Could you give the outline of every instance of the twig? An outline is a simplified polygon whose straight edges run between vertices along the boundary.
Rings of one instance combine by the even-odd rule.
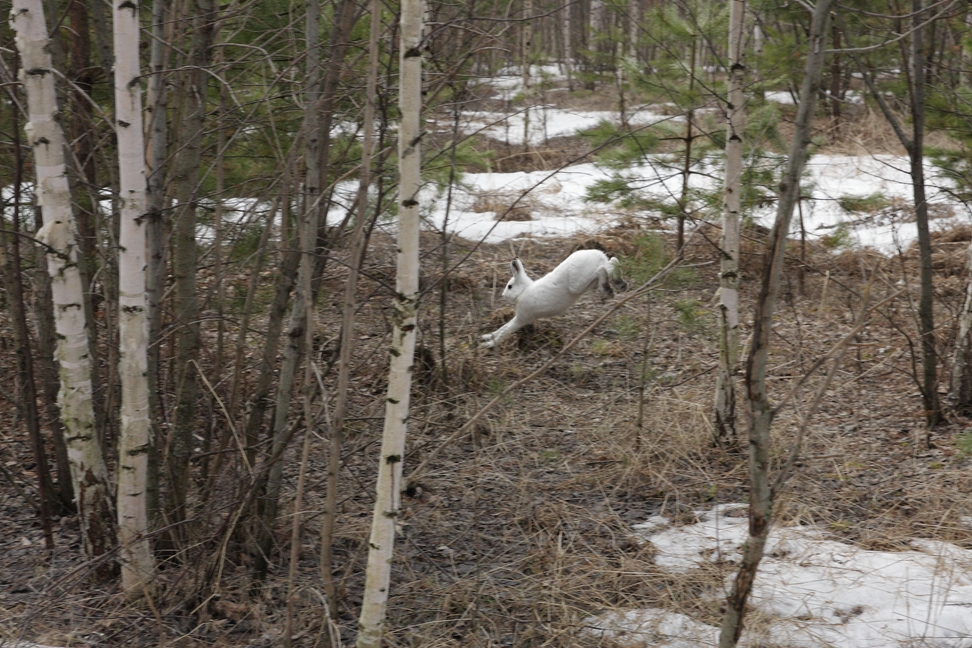
[[[886,298],[871,308],[867,308],[867,302],[874,276],[865,290],[864,297],[857,319],[857,325],[834,346],[800,381],[787,397],[788,400],[804,382],[809,375],[827,358],[832,357],[833,361],[823,382],[818,388],[806,412],[800,418],[796,439],[788,457],[773,483],[771,492],[774,499],[788,477],[799,456],[806,430],[812,417],[836,375],[849,341],[854,338],[868,320],[871,313],[885,304],[897,298],[903,291],[898,292]],[[774,409],[774,415],[778,412],[783,403]]]
[[[782,409],[804,385],[811,376],[828,360],[842,353],[848,342],[862,330],[870,313],[892,301],[907,291],[901,290],[886,298],[860,315],[857,325],[843,338],[839,341],[824,355],[819,358],[782,400],[772,411],[772,418],[776,417]],[[866,307],[867,290],[864,297]]]

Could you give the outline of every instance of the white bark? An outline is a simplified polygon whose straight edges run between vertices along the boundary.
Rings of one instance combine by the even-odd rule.
[[[379,462],[376,498],[370,539],[364,598],[359,623],[358,648],[376,648],[381,645],[390,580],[396,522],[400,508],[402,470],[416,334],[419,258],[419,205],[417,198],[421,183],[420,125],[422,70],[421,47],[423,0],[402,0],[400,62],[400,96],[401,122],[399,132],[399,219],[396,300],[385,421]]]
[[[602,21],[604,9],[604,0],[591,0],[590,5],[589,25],[590,29],[590,33],[588,45],[588,49],[597,50],[596,39],[602,29]]]
[[[96,430],[92,399],[92,370],[78,259],[77,237],[65,164],[63,132],[58,120],[53,68],[43,7],[40,0],[14,0],[11,12],[11,19],[22,61],[20,78],[26,89],[29,121],[24,128],[33,151],[37,176],[36,194],[38,206],[42,209],[44,224],[37,234],[37,239],[47,246],[48,269],[51,276],[57,344],[56,357],[59,363],[61,383],[58,398],[68,449],[68,454],[79,512],[84,550],[88,557],[101,556],[114,544],[112,504],[107,470]]]
[[[736,436],[736,399],[734,381],[738,363],[739,337],[738,289],[739,285],[739,247],[740,243],[739,222],[741,203],[743,165],[742,161],[745,118],[743,90],[745,81],[744,44],[745,35],[744,28],[746,0],[732,0],[730,11],[729,55],[730,73],[727,112],[728,117],[726,147],[725,184],[723,203],[720,273],[720,300],[718,312],[720,327],[720,354],[716,388],[714,422],[716,438],[721,442],[731,442]]]
[[[143,595],[154,580],[154,561],[146,535],[148,528],[146,491],[150,442],[147,351],[148,331],[146,293],[146,179],[139,58],[139,28],[137,0],[115,0],[113,12],[115,102],[120,184],[119,286],[119,328],[120,350],[119,373],[122,391],[117,504],[123,589],[135,596]]]

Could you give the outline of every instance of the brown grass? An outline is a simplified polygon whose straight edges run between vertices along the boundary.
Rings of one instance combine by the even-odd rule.
[[[389,646],[576,647],[611,645],[585,632],[585,618],[607,611],[653,606],[680,612],[715,625],[731,564],[714,564],[688,574],[672,575],[653,564],[653,546],[633,540],[631,525],[659,513],[689,525],[695,510],[748,498],[745,453],[712,445],[711,408],[717,347],[711,311],[719,255],[699,236],[687,248],[687,263],[696,265],[690,278],[666,284],[648,300],[630,303],[557,361],[548,372],[499,404],[468,437],[445,449],[415,489],[404,494],[388,619]],[[959,517],[972,514],[972,473],[955,440],[971,421],[957,415],[937,430],[925,430],[913,376],[917,255],[886,260],[868,249],[833,252],[811,242],[802,263],[798,242],[792,244],[772,340],[769,386],[776,401],[848,330],[866,279],[876,272],[878,293],[905,282],[911,295],[882,310],[855,339],[844,365],[808,431],[802,460],[775,508],[779,524],[814,524],[836,538],[868,548],[899,549],[914,535],[972,546],[972,533]],[[247,473],[234,454],[207,507],[200,504],[191,535],[197,544],[163,564],[160,593],[150,607],[130,604],[112,584],[95,583],[80,558],[76,520],[66,517],[55,526],[56,551],[44,553],[35,514],[5,481],[0,488],[0,502],[9,532],[0,537],[0,641],[20,636],[61,646],[281,646],[290,524],[278,523],[270,577],[260,584],[249,581],[252,559],[236,540],[228,545],[218,590],[211,588],[224,520]],[[419,332],[423,358],[416,373],[406,464],[412,466],[502,389],[540,365],[603,311],[598,297],[586,296],[566,315],[542,322],[492,351],[479,348],[478,337],[508,321],[514,311],[498,297],[508,276],[509,246],[481,245],[447,279],[446,340],[438,338],[440,268],[425,263]],[[378,444],[381,433],[391,311],[386,285],[394,284],[395,242],[376,233],[362,284],[336,546],[339,593],[337,624],[349,645],[361,600]],[[308,512],[298,571],[298,646],[322,646],[326,628],[317,558],[327,459],[322,441],[315,439],[305,507]],[[964,228],[935,236],[937,334],[943,359],[949,358],[956,314],[964,297],[965,248],[972,231]],[[574,249],[599,246],[610,254],[638,256],[636,237],[646,220],[634,215],[626,224],[593,237],[527,241],[517,250],[535,277],[550,270]],[[15,405],[0,399],[5,463],[23,487],[34,483],[29,449]],[[843,131],[843,143],[828,143],[828,152],[899,151],[879,117],[869,114]],[[325,280],[319,318],[323,362],[333,357],[346,270],[332,265]],[[752,228],[742,244],[742,338],[748,338],[766,231]],[[793,443],[794,410],[787,408],[773,429],[773,467],[777,469]],[[499,158],[497,171],[551,165],[554,154],[510,152]],[[286,456],[282,521],[290,521],[297,467],[295,448]],[[6,311],[0,314],[0,369],[16,374]],[[214,376],[226,373],[212,364],[214,329],[206,320],[204,369]],[[481,213],[509,208],[510,196],[481,196]],[[638,438],[639,381],[646,363],[645,425]],[[702,305],[698,322],[685,323],[682,307],[688,302]],[[458,239],[449,252],[454,264],[474,245]],[[437,260],[438,238],[426,234],[422,251]],[[603,107],[611,99],[590,95],[577,104]],[[747,625],[757,635],[767,620],[752,616]],[[559,154],[566,160],[577,143],[571,139]],[[641,353],[646,336],[654,341],[647,359]],[[254,529],[245,526],[237,540],[244,542]],[[248,350],[258,349],[263,339],[255,334]]]

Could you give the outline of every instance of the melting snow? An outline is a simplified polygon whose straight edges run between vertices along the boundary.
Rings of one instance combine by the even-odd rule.
[[[942,648],[972,648],[972,551],[948,543],[928,540],[911,540],[912,551],[894,552],[872,551],[827,539],[818,529],[805,527],[780,527],[772,529],[749,603],[770,619],[769,641],[790,647],[886,648],[918,644]],[[675,528],[666,517],[656,516],[634,527],[638,536],[656,547],[656,565],[670,572],[688,574],[707,562],[738,561],[748,526],[745,504],[720,505],[709,511],[697,511],[698,523]],[[655,609],[608,613],[586,621],[594,630],[627,646],[679,647],[716,645],[718,629],[681,614]],[[734,574],[725,581],[727,592]]]

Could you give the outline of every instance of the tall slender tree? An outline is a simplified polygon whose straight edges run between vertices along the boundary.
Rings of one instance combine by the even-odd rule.
[[[216,3],[212,0],[194,0],[189,4],[192,8],[192,32],[185,83],[181,86],[184,117],[180,126],[180,146],[174,174],[176,200],[178,205],[174,230],[173,274],[175,279],[174,294],[174,309],[177,325],[175,336],[175,357],[176,387],[175,408],[166,464],[168,476],[167,513],[170,524],[185,521],[189,483],[189,467],[193,444],[192,437],[196,421],[199,376],[200,310],[196,279],[198,258],[197,241],[197,217],[200,171],[209,79],[208,67],[211,63],[216,29]],[[184,534],[184,526],[174,526],[176,538]]]
[[[154,561],[147,536],[148,528],[147,486],[150,440],[147,344],[148,330],[146,303],[146,184],[139,55],[139,7],[136,0],[115,0],[113,8],[115,107],[120,182],[119,291],[119,327],[121,398],[117,502],[122,580],[123,589],[135,596],[140,596],[151,588],[154,578]]]
[[[312,272],[308,283],[298,276],[297,288],[285,336],[286,341],[278,379],[272,434],[272,453],[277,452],[287,437],[287,420],[297,368],[304,353],[306,315],[305,308],[309,302],[304,299],[300,286],[309,284],[313,291],[324,266],[325,256],[316,256],[320,235],[320,215],[323,199],[320,189],[328,173],[331,148],[330,133],[336,107],[338,84],[358,6],[350,0],[340,0],[337,6],[328,45],[323,78],[317,99],[308,103],[307,120],[313,118],[314,126],[306,125],[307,149],[307,170],[305,178],[304,218],[312,220],[311,226],[319,233],[312,245],[313,262],[306,271]],[[262,523],[258,537],[258,551],[255,570],[258,575],[265,573],[272,537],[270,533],[275,523],[282,475],[282,465],[278,463],[270,469],[262,505]]]
[[[114,516],[108,473],[96,428],[92,397],[92,369],[88,343],[88,327],[83,306],[83,289],[79,270],[76,225],[73,215],[65,161],[65,137],[56,116],[58,112],[53,69],[43,5],[40,0],[15,0],[11,10],[11,22],[16,33],[22,62],[20,78],[26,89],[29,120],[25,130],[35,158],[37,203],[43,214],[44,225],[37,234],[38,239],[47,249],[48,269],[51,277],[55,322],[58,337],[56,354],[60,367],[59,405],[68,445],[68,452],[85,553],[92,559],[106,554],[115,545]],[[104,575],[112,569],[106,562],[100,569]]]
[[[168,0],[153,0],[152,7],[151,39],[146,111],[149,121],[146,159],[147,163],[147,222],[146,226],[147,246],[147,265],[146,288],[149,346],[147,364],[150,412],[150,421],[153,425],[149,451],[148,502],[150,516],[154,518],[159,512],[159,426],[161,401],[158,394],[160,345],[162,322],[161,304],[165,281],[165,220],[163,211],[165,200],[165,166],[168,139],[167,98],[164,73],[168,51],[166,33],[169,5]]]
[[[337,391],[330,431],[328,474],[324,520],[321,531],[321,569],[327,595],[333,601],[337,595],[333,574],[333,548],[338,502],[338,479],[340,471],[345,419],[347,410],[352,355],[355,343],[354,327],[357,302],[357,287],[366,247],[365,225],[368,220],[368,192],[371,180],[371,167],[373,154],[375,110],[380,42],[382,5],[380,0],[372,0],[369,37],[369,57],[364,110],[361,166],[357,200],[357,213],[351,243],[351,253],[348,266],[349,274],[345,287],[338,367]],[[336,615],[338,609],[334,602],[330,604],[331,613]]]
[[[409,411],[412,371],[415,347],[419,281],[419,207],[418,194],[421,187],[422,36],[424,0],[403,0],[401,15],[400,76],[399,102],[401,119],[399,129],[399,210],[396,289],[390,363],[383,434],[379,460],[376,494],[369,545],[365,590],[359,622],[358,648],[377,648],[382,640],[390,582],[396,521],[401,507],[402,468]]]
[[[837,14],[838,26],[847,39],[848,51],[864,80],[869,91],[909,156],[909,171],[911,176],[919,255],[920,287],[918,314],[922,353],[922,375],[918,381],[922,397],[927,427],[933,427],[944,419],[937,388],[938,380],[937,346],[935,336],[932,255],[924,171],[924,147],[926,78],[925,71],[927,60],[923,38],[927,16],[922,0],[912,0],[911,27],[910,68],[905,78],[908,83],[912,128],[911,137],[907,134],[898,116],[890,107],[883,92],[877,85],[871,71],[851,44],[848,31],[841,16]]]
[[[786,168],[782,178],[775,222],[766,246],[763,275],[755,315],[752,342],[746,363],[745,386],[750,423],[748,440],[750,485],[749,508],[749,536],[742,549],[742,558],[728,598],[719,638],[719,648],[729,648],[736,645],[742,632],[746,604],[754,582],[771,526],[775,493],[769,479],[770,457],[770,430],[775,412],[769,400],[766,378],[772,325],[783,268],[786,244],[793,213],[800,191],[800,179],[805,165],[816,101],[820,91],[831,0],[818,0],[812,14],[800,100]]]
[[[743,89],[745,82],[745,22],[746,0],[732,0],[730,7],[729,46],[729,87],[727,105],[727,126],[725,176],[721,243],[720,248],[720,292],[718,312],[720,336],[720,350],[716,389],[714,419],[716,439],[723,444],[736,440],[736,396],[734,378],[738,361],[739,335],[739,233],[743,167],[742,161],[745,114]]]

